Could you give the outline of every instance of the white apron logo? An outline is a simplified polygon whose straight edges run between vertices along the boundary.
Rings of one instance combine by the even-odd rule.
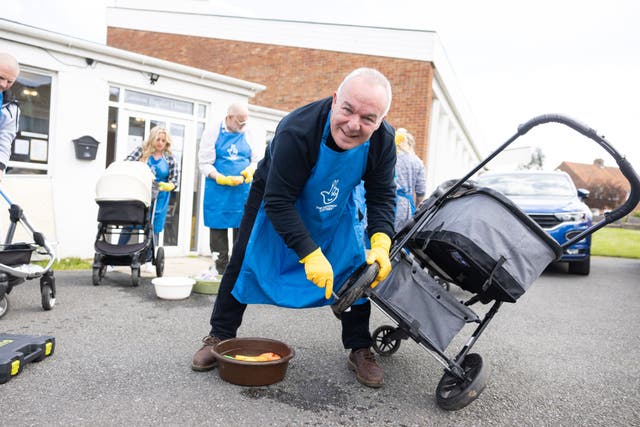
[[[320,192],[324,206],[318,206],[317,208],[320,212],[329,211],[335,208],[337,206],[333,202],[338,198],[339,192],[338,184],[339,180],[335,179],[332,183],[331,188],[327,191],[322,191]]]
[[[238,159],[238,149],[236,145],[237,144],[232,144],[227,150],[228,155],[230,160],[234,160]]]

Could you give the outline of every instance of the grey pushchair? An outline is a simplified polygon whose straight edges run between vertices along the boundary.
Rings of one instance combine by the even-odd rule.
[[[504,302],[515,303],[528,289],[550,263],[559,259],[563,250],[632,211],[640,200],[640,180],[628,161],[594,130],[562,115],[545,115],[534,118],[519,127],[517,133],[460,180],[447,182],[422,204],[410,222],[393,237],[390,255],[393,268],[389,276],[374,289],[369,288],[378,272],[378,264],[363,265],[351,275],[339,290],[332,308],[337,317],[357,299],[365,295],[397,325],[382,325],[372,332],[374,351],[383,356],[390,356],[398,350],[402,340],[410,338],[426,349],[444,368],[444,374],[436,388],[436,403],[445,410],[459,410],[476,399],[485,387],[488,377],[481,355],[469,352]],[[552,122],[566,125],[602,146],[615,160],[631,185],[631,192],[625,203],[609,213],[603,219],[561,245],[551,238],[508,198],[493,190],[475,186],[471,178],[507,146],[536,126]],[[468,324],[475,324],[471,336],[453,358],[444,352],[452,340]],[[466,301],[459,301],[450,286],[455,285],[471,295]],[[491,304],[482,317],[470,307],[476,303]]]
[[[9,205],[9,217],[10,221],[4,243],[0,245],[0,318],[9,310],[9,300],[8,295],[14,287],[28,280],[39,279],[40,283],[41,303],[44,310],[51,310],[55,304],[56,291],[54,274],[51,268],[55,260],[55,254],[52,247],[41,232],[35,231],[27,219],[21,207],[13,203],[4,192],[0,190],[0,195]],[[33,241],[26,241],[14,242],[18,223],[32,236]],[[32,262],[32,257],[35,254],[45,262],[44,266]]]
[[[164,249],[155,241],[153,233],[153,218],[157,188],[154,183],[154,177],[146,163],[131,161],[119,161],[111,164],[96,184],[96,202],[98,206],[98,230],[94,246],[95,251],[92,275],[92,281],[95,286],[99,285],[106,274],[107,266],[131,266],[131,284],[138,287],[141,264],[150,261],[155,267],[156,276],[162,277],[164,269]],[[122,236],[126,242],[120,242]]]

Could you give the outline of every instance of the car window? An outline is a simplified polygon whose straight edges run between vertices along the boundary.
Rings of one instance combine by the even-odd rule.
[[[536,195],[569,197],[577,195],[575,188],[567,176],[559,174],[501,174],[499,175],[486,175],[478,178],[477,183],[481,186],[489,187],[498,191],[508,196],[536,196]]]

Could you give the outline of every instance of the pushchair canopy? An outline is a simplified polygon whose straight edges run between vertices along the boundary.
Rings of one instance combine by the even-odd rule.
[[[147,208],[150,204],[152,199],[152,186],[154,177],[149,167],[143,162],[129,161],[117,161],[109,165],[96,184],[96,202],[111,201],[141,201]]]

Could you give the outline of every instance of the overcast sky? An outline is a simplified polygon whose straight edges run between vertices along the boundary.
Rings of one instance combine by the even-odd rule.
[[[326,0],[319,2],[308,2],[297,0],[229,0],[209,2],[214,12],[257,17],[431,30],[437,32],[471,111],[480,130],[485,152],[491,152],[515,133],[518,125],[540,114],[561,113],[576,119],[595,129],[632,162],[636,171],[640,170],[640,81],[640,2],[632,0],[595,1],[591,0],[541,0],[534,2],[499,0],[441,0],[437,1],[425,0]],[[613,160],[595,143],[560,125],[550,124],[533,129],[522,143],[528,146],[540,146],[547,157],[546,168],[553,168],[563,160],[590,163],[597,157],[603,157],[607,165],[615,166]]]

